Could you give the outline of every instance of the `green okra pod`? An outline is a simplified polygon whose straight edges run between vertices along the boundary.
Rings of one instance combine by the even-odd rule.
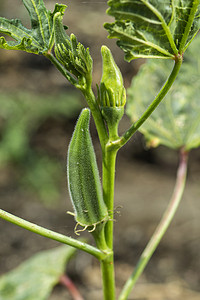
[[[96,229],[96,225],[108,220],[108,213],[107,208],[104,202],[98,168],[95,154],[89,130],[90,110],[88,109],[83,109],[78,120],[68,149],[67,170],[68,186],[71,200],[73,205],[75,218],[77,222],[75,230],[76,233],[80,230],[76,230],[77,226],[80,225],[84,227],[82,230],[89,229],[89,231],[93,231]]]

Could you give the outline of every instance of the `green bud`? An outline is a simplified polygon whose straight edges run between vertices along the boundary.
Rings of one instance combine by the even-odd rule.
[[[67,165],[68,185],[71,199],[73,206],[77,223],[75,230],[76,233],[88,228],[91,232],[95,230],[97,225],[108,220],[108,213],[107,208],[104,202],[98,169],[94,150],[89,130],[90,110],[88,109],[83,109],[77,122],[69,147]],[[77,230],[77,225],[83,226],[83,230]]]
[[[54,15],[54,22],[55,42],[55,46],[54,48],[55,54],[57,58],[65,67],[68,71],[76,76],[80,75],[79,74],[76,69],[73,62],[74,62],[73,52],[72,49],[70,37],[67,34],[65,30],[62,22],[63,18],[63,15],[59,12]]]
[[[85,77],[90,84],[91,82],[92,70],[92,66],[93,62],[89,52],[89,48],[85,49],[81,43],[78,43],[76,36],[73,34],[70,35],[70,37],[67,35],[62,22],[63,16],[60,12],[55,14],[54,19],[55,44],[55,54],[57,58],[61,63],[69,72],[75,76],[80,79],[80,78]]]
[[[118,125],[124,113],[124,106],[126,102],[126,92],[123,83],[123,79],[120,71],[118,67],[115,62],[111,52],[106,46],[102,46],[101,50],[103,65],[103,72],[99,90],[98,91],[98,99],[102,114],[103,117],[108,127],[109,133],[111,138],[115,139],[118,135]]]
[[[126,101],[126,93],[125,89],[123,85],[123,79],[120,71],[118,67],[115,62],[111,52],[106,46],[102,46],[101,50],[103,65],[103,72],[100,85],[100,106],[103,107],[122,107],[125,105]]]

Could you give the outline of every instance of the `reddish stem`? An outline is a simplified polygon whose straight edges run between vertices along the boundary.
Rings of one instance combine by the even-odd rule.
[[[62,285],[66,287],[74,300],[84,300],[80,293],[73,282],[72,281],[72,280],[65,274],[61,276],[59,281]]]

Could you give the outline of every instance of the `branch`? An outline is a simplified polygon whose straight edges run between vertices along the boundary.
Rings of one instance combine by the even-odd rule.
[[[124,134],[119,140],[113,141],[111,147],[120,149],[124,144],[126,144],[128,141],[133,135],[140,127],[149,117],[157,107],[163,99],[168,92],[175,80],[179,72],[183,59],[182,55],[178,55],[175,59],[175,63],[172,71],[169,77],[164,85],[156,97],[152,102],[147,109],[139,119],[139,120],[132,124],[131,126]]]
[[[1,209],[0,210],[0,218],[1,218],[18,226],[35,233],[40,235],[51,239],[68,245],[74,247],[78,249],[86,252],[94,256],[98,259],[101,260],[107,257],[108,253],[101,251],[95,247],[92,246],[88,244],[72,238],[64,235],[45,228],[25,220],[9,213]]]

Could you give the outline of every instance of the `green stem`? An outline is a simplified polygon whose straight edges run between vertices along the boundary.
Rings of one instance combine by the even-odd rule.
[[[78,84],[78,81],[71,75],[57,59],[50,51],[45,55],[54,65],[61,73],[67,80],[75,86],[79,85]]]
[[[115,172],[115,167],[117,150],[111,150],[108,144],[105,148],[103,154],[103,190],[104,200],[106,204],[111,216],[111,220],[109,220],[105,226],[105,236],[107,245],[112,252],[113,250],[113,223],[114,201],[114,194]],[[103,281],[104,300],[115,300],[115,283],[114,264],[113,255],[111,255],[101,262],[102,277]]]
[[[163,99],[171,87],[177,76],[179,72],[180,68],[182,64],[182,60],[183,60],[182,56],[178,55],[175,60],[175,63],[172,71],[169,77],[164,85],[156,97],[150,105],[140,118],[139,120],[132,124],[132,125],[125,133],[122,137],[114,142],[113,143],[113,148],[121,148],[124,144],[128,143],[127,142],[139,128],[149,117]]]
[[[185,185],[187,171],[187,167],[188,153],[181,149],[180,154],[180,159],[174,191],[171,199],[161,220],[149,242],[143,252],[132,274],[126,283],[119,297],[119,300],[124,300],[128,299],[128,297],[136,282],[140,276],[153,254],[160,242],[162,238],[169,226],[174,216],[182,197]]]
[[[86,89],[81,90],[88,104],[92,114],[95,124],[99,137],[100,142],[102,150],[103,152],[108,139],[108,135],[105,124],[103,120],[101,112],[91,87],[89,87]]]
[[[114,194],[115,174],[115,168],[117,151],[115,150],[110,150],[109,143],[105,149],[105,152],[103,156],[103,192],[104,200],[108,210],[111,215],[111,218],[113,218],[114,208]],[[113,220],[111,219],[106,225],[105,231],[106,233],[106,239],[108,247],[111,249],[113,248]]]
[[[98,224],[95,230],[95,231],[92,232],[93,237],[95,241],[97,248],[104,252],[104,250],[107,254],[109,252],[111,254],[107,245],[105,238],[105,223],[100,223],[102,224]]]
[[[42,227],[30,222],[11,214],[1,209],[0,210],[0,218],[1,218],[18,226],[35,233],[45,237],[49,238],[76,248],[86,252],[94,256],[98,259],[101,260],[108,256],[108,253],[102,251],[88,244],[69,237]]]
[[[115,278],[114,267],[114,263],[113,254],[101,261],[101,271],[102,275],[103,287],[104,300],[115,300]]]

